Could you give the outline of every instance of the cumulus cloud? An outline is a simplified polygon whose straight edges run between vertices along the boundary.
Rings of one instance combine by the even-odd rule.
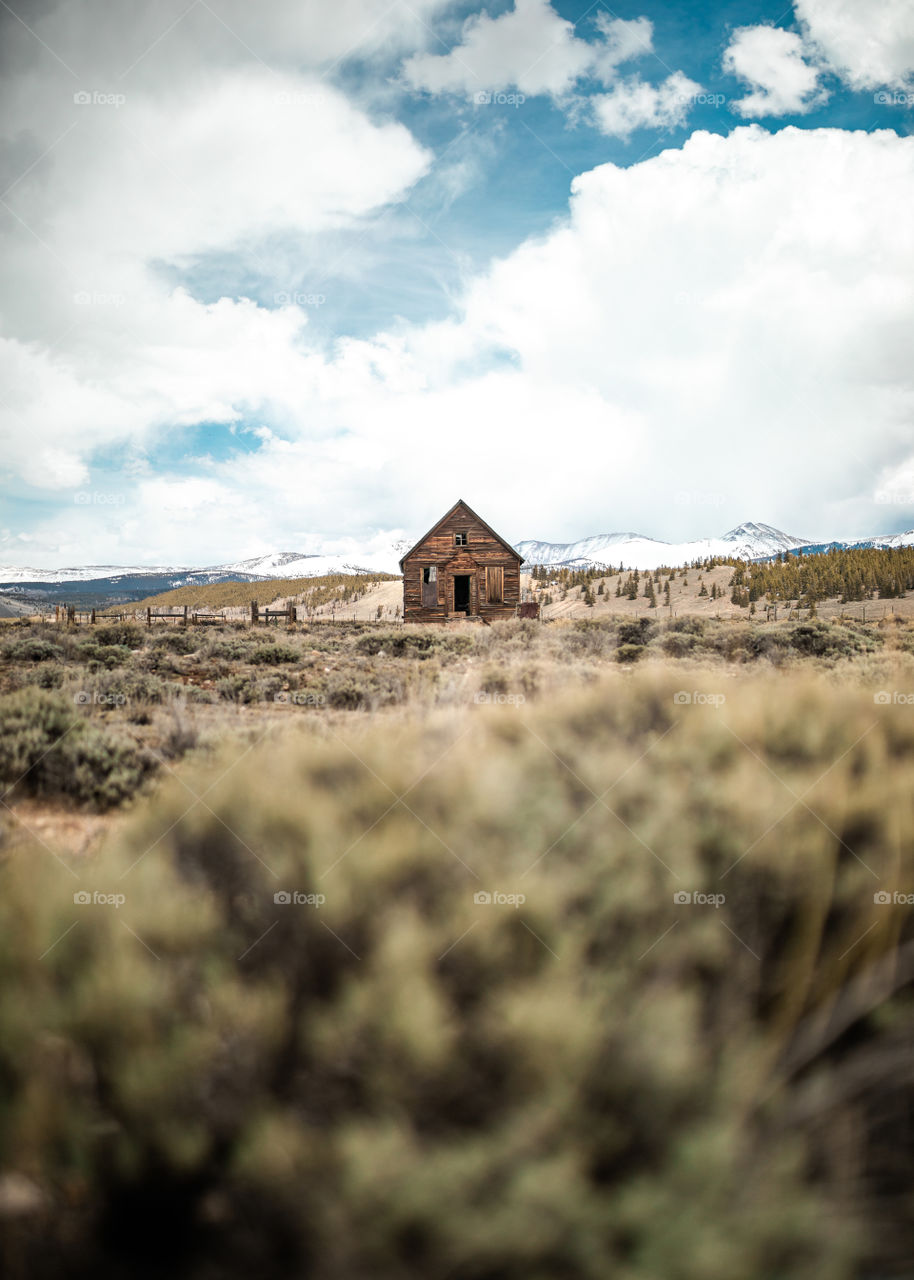
[[[751,87],[753,92],[733,104],[733,109],[745,117],[803,114],[822,104],[829,95],[820,85],[820,71],[806,61],[804,43],[798,34],[774,26],[761,25],[737,28],[723,57],[723,67],[726,72],[739,78]]]
[[[205,520],[188,507],[163,521],[157,505],[163,478],[140,478],[128,504],[110,517],[119,544],[179,562],[190,538],[209,561],[281,543],[314,551],[316,535],[331,528],[343,539],[376,538],[385,530],[421,531],[460,492],[494,519],[507,536],[570,537],[601,530],[641,528],[654,512],[648,534],[678,538],[707,534],[746,518],[764,518],[803,536],[863,534],[895,526],[903,514],[880,499],[911,459],[909,423],[914,397],[907,338],[914,320],[914,252],[904,217],[885,217],[885,208],[905,209],[914,198],[914,140],[892,133],[785,129],[773,134],[753,125],[724,136],[696,132],[683,146],[628,168],[605,164],[575,179],[568,219],[546,236],[528,241],[473,281],[453,319],[364,340],[347,340],[326,354],[297,345],[292,329],[268,332],[265,313],[250,306],[247,335],[226,348],[225,365],[240,364],[235,383],[223,367],[222,395],[233,403],[272,391],[286,415],[251,454],[206,465]],[[445,493],[427,482],[439,440],[457,438],[463,447],[450,455]],[[160,358],[167,389],[192,376],[196,359]],[[147,421],[149,409],[126,378],[119,390],[134,424]],[[45,545],[63,545],[75,517],[60,517],[40,531]],[[294,308],[269,322],[292,325]],[[258,385],[257,358],[270,359]],[[92,384],[83,368],[76,383]]]
[[[604,134],[626,139],[637,129],[646,127],[664,129],[684,124],[690,108],[702,91],[702,86],[686,77],[682,72],[675,72],[655,87],[636,76],[622,80],[606,94],[594,95],[589,104],[596,124]]]
[[[483,12],[467,18],[460,43],[446,55],[416,54],[405,62],[402,74],[409,85],[434,93],[485,90],[502,90],[515,86],[526,94],[546,93],[556,95],[566,92],[589,65],[591,53],[587,43],[575,37],[573,24],[558,15],[548,0],[516,0],[514,8],[494,19]]]
[[[418,53],[405,61],[402,78],[410,87],[434,93],[467,93],[516,89],[528,96],[542,94],[560,97],[569,92],[580,77],[593,76],[607,84],[614,79],[619,65],[652,52],[652,24],[645,16],[626,21],[601,12],[595,19],[600,38],[592,42],[576,37],[574,24],[561,17],[547,0],[515,0],[514,8],[492,19],[485,12],[470,16],[464,24],[461,41],[448,54]]]
[[[768,519],[801,534],[866,533],[898,521],[873,495],[898,492],[910,464],[912,248],[906,211],[914,198],[914,140],[888,132],[739,128],[728,137],[696,133],[682,147],[626,168],[605,164],[575,179],[567,218],[470,281],[447,322],[402,326],[369,339],[317,342],[304,305],[262,305],[238,293],[206,301],[172,282],[199,255],[233,253],[260,281],[273,279],[272,240],[288,227],[304,237],[364,227],[426,174],[431,158],[405,127],[373,116],[322,82],[305,52],[316,3],[266,6],[262,38],[248,9],[222,6],[268,66],[261,66],[198,5],[166,35],[168,9],[138,8],[139,33],[105,5],[110,37],[95,49],[75,18],[98,2],[48,7],[29,24],[79,72],[74,77],[25,31],[9,36],[19,55],[0,92],[2,301],[0,449],[7,478],[54,497],[54,513],[33,532],[27,553],[11,531],[11,557],[45,565],[70,561],[215,562],[277,546],[316,551],[330,529],[342,540],[326,550],[382,541],[394,530],[422,531],[461,492],[510,536],[568,537],[625,527],[682,540],[748,518]],[[699,87],[677,72],[658,88],[625,79],[604,95],[602,127],[625,137],[642,122],[663,128]],[[237,449],[145,469],[144,458],[167,443],[179,458],[182,429],[198,427],[232,436]],[[346,0],[332,12],[374,21],[381,48],[404,47],[383,5]],[[609,77],[636,42],[634,29],[602,25]],[[346,33],[321,5],[321,58],[344,56]],[[442,489],[428,480],[442,440],[456,440]],[[715,497],[714,507],[675,505],[682,492]],[[116,91],[122,68],[140,58],[121,84],[119,105],[92,96]],[[219,46],[202,75],[197,40]]]
[[[824,64],[839,75],[852,89],[865,90],[886,86],[904,88],[914,84],[914,8],[908,0],[795,0],[796,15],[803,27],[809,45]]]
[[[377,210],[398,199],[427,171],[430,156],[401,124],[373,122],[336,90],[312,76],[239,65],[180,79],[166,89],[150,84],[118,94],[73,90],[56,74],[49,79],[30,122],[29,147],[36,159],[20,156],[0,209],[4,338],[0,345],[0,373],[5,391],[0,410],[3,461],[30,484],[54,489],[84,483],[91,453],[126,437],[145,444],[163,425],[234,421],[260,406],[279,405],[280,419],[300,411],[310,363],[301,343],[307,311],[296,307],[266,311],[242,296],[205,304],[168,282],[167,272],[209,252],[245,253],[269,284],[272,267],[262,245],[284,229],[311,235],[337,228],[358,227]],[[32,77],[9,82],[4,102],[21,98]],[[278,276],[271,291],[280,303],[289,282]],[[0,111],[8,123],[18,112]]]

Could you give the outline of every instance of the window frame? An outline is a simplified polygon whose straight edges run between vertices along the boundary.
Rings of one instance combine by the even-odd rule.
[[[419,576],[421,607],[426,608],[437,608],[439,603],[438,596],[438,564],[420,566]]]

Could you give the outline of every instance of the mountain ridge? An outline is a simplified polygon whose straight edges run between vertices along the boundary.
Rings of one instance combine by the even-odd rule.
[[[303,578],[334,573],[398,573],[398,557],[412,543],[400,541],[385,551],[351,555],[275,551],[205,567],[88,565],[49,569],[0,565],[0,592],[45,592],[58,598],[67,587],[78,586],[90,594],[137,598],[179,586],[227,581],[264,581],[273,578]],[[818,541],[797,537],[762,522],[746,521],[715,538],[672,543],[630,531],[591,535],[566,544],[525,538],[514,545],[527,564],[577,568],[600,567],[644,570],[687,563],[712,556],[730,556],[748,560],[765,560],[784,552],[814,554],[840,549],[914,545],[914,530],[865,538]]]

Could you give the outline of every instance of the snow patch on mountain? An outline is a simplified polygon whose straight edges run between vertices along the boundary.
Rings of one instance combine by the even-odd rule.
[[[616,533],[592,536],[573,543],[549,543],[530,540],[518,543],[516,548],[528,563],[569,567],[615,567],[621,564],[627,569],[652,570],[664,565],[680,565],[714,556],[727,556],[750,560],[762,559],[807,546],[808,540],[789,535],[767,524],[746,521],[719,537],[682,543],[669,543],[633,533]]]

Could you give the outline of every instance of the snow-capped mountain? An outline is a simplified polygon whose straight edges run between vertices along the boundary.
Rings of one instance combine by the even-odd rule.
[[[51,569],[0,565],[0,587],[23,585],[33,586],[70,583],[123,582],[136,579],[169,579],[169,587],[187,585],[196,582],[214,582],[223,580],[260,581],[272,578],[301,578],[336,573],[398,572],[396,552],[392,549],[390,553],[358,555],[358,562],[350,555],[308,555],[297,552],[274,552],[258,557],[202,568],[167,566],[86,566]]]
[[[652,570],[664,565],[679,565],[713,556],[726,556],[749,560],[764,560],[783,553],[815,553],[832,548],[914,546],[914,531],[865,539],[817,543],[787,534],[767,524],[746,521],[719,537],[680,543],[668,543],[633,533],[616,533],[589,537],[573,543],[551,543],[528,540],[517,543],[516,548],[529,565],[551,565],[579,568],[623,565],[626,569]]]
[[[53,569],[0,565],[0,585],[5,586],[23,583],[34,584],[96,581],[105,579],[152,575],[159,576],[193,574],[193,569],[168,566],[126,566],[94,565]]]
[[[273,552],[266,555],[214,567],[208,571],[226,574],[240,574],[252,578],[296,578],[316,576],[332,573],[345,573],[398,572],[396,551],[392,549],[389,553],[358,553],[351,555],[306,554],[295,552]]]
[[[399,573],[398,559],[414,542],[404,539],[377,549],[339,554],[305,554],[294,551],[279,551],[204,568],[165,566],[83,566],[49,569],[0,565],[0,594],[9,605],[26,599],[104,605],[138,600],[176,587],[230,581],[262,581],[274,578],[304,578],[336,573]],[[673,544],[631,532],[596,535],[568,544],[525,539],[515,546],[528,565],[617,567],[647,569],[685,564],[712,556],[728,556],[751,560],[763,560],[785,552],[810,554],[823,553],[833,548],[914,546],[914,530],[862,539],[814,542],[792,536],[764,523],[746,522],[715,538]]]

